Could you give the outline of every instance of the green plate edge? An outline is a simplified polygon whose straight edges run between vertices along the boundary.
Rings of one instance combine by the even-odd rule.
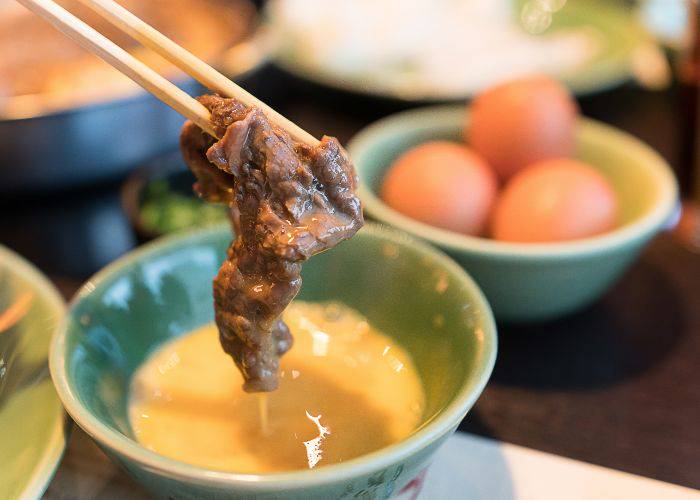
[[[0,270],[6,270],[8,277],[25,289],[31,289],[34,293],[34,302],[41,302],[41,306],[50,313],[50,323],[44,331],[46,339],[39,353],[31,353],[39,356],[47,366],[46,375],[36,382],[11,394],[14,400],[11,408],[6,413],[3,407],[0,412],[0,419],[10,414],[10,418],[22,418],[21,422],[14,425],[11,432],[18,432],[21,440],[30,445],[37,445],[36,441],[46,436],[38,435],[32,424],[31,414],[24,413],[33,398],[42,400],[44,410],[54,415],[51,419],[51,430],[49,439],[38,444],[44,448],[33,459],[25,473],[9,478],[4,476],[10,469],[5,463],[0,471],[0,499],[11,498],[32,499],[41,497],[52,479],[65,450],[70,428],[69,421],[55,390],[48,371],[48,349],[53,331],[64,314],[66,309],[64,300],[50,281],[34,266],[22,257],[0,244]],[[36,331],[37,323],[32,323],[20,334],[25,335],[32,331]],[[28,316],[15,326],[21,329],[27,320],[35,319]],[[9,424],[0,420],[0,425],[6,426]]]

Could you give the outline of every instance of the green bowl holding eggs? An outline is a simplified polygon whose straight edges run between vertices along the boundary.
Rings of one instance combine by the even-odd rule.
[[[410,353],[420,375],[426,398],[425,409],[421,424],[410,436],[392,445],[342,463],[298,471],[258,475],[207,470],[162,456],[136,442],[126,413],[129,385],[134,372],[159,345],[213,321],[212,282],[232,237],[228,225],[170,236],[153,242],[116,261],[88,281],[73,299],[66,317],[55,334],[50,353],[51,374],[63,404],[76,423],[86,431],[112,459],[157,496],[168,498],[240,498],[273,499],[386,498],[398,492],[428,466],[431,456],[454,431],[482,391],[490,375],[496,357],[496,331],[491,311],[479,288],[458,265],[437,250],[397,231],[369,224],[353,238],[305,263],[303,270],[303,284],[299,299],[307,301],[338,300],[358,311]]]
[[[677,186],[670,167],[653,149],[626,133],[594,120],[579,118],[576,127],[576,151],[574,157],[588,163],[605,176],[612,186],[618,198],[619,220],[616,228],[602,235],[564,242],[540,243],[514,243],[464,235],[434,227],[407,217],[386,205],[378,195],[387,170],[402,153],[421,143],[437,140],[462,142],[464,124],[470,121],[464,106],[436,106],[407,111],[387,117],[369,126],[353,138],[347,147],[361,181],[359,193],[367,216],[421,238],[444,250],[469,272],[485,293],[497,319],[510,322],[525,322],[550,320],[585,307],[605,292],[635,259],[646,243],[658,232],[674,211],[677,201]]]

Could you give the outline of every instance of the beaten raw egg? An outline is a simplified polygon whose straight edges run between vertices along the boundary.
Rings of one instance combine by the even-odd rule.
[[[495,175],[486,162],[466,146],[446,141],[435,141],[422,144],[408,151],[398,158],[388,171],[381,190],[381,197],[389,206],[407,216],[430,225],[465,234],[477,235],[483,232],[496,196],[497,182]]]
[[[506,180],[528,165],[549,158],[570,156],[574,149],[574,135],[578,106],[566,88],[555,80],[545,76],[532,76],[515,80],[490,88],[476,97],[471,108],[471,125],[465,128],[465,140],[491,165],[502,180]]]
[[[507,184],[496,204],[491,227],[494,239],[516,242],[548,242],[578,239],[601,234],[614,228],[618,218],[618,205],[615,192],[606,178],[592,167],[577,160],[561,158],[542,161],[524,169]]]

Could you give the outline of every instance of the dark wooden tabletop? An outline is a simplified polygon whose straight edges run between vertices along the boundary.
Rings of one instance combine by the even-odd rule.
[[[552,323],[525,327],[499,325],[500,351],[493,376],[484,394],[459,429],[549,452],[690,487],[700,488],[700,255],[687,250],[666,232],[655,239],[628,273],[597,304],[576,315]],[[106,184],[62,193],[16,200],[2,208],[0,241],[32,260],[55,281],[67,298],[84,279],[137,244],[119,203],[119,178]],[[298,82],[269,67],[245,84],[255,93],[315,135],[327,133],[345,141],[363,126],[406,105],[337,93]],[[676,167],[681,166],[679,106],[675,88],[650,93],[630,85],[580,100],[583,113],[618,126],[650,143]]]

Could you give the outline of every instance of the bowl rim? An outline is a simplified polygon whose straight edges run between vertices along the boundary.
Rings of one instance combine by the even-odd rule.
[[[453,252],[469,252],[515,259],[566,259],[600,254],[654,232],[670,217],[678,203],[678,193],[677,182],[670,166],[655,150],[639,139],[615,127],[593,119],[579,116],[577,126],[578,137],[594,134],[605,137],[607,142],[618,148],[628,149],[655,178],[660,190],[653,205],[642,214],[620,227],[600,235],[563,242],[541,243],[519,243],[498,241],[486,238],[465,235],[442,229],[412,219],[387,206],[369,186],[364,177],[362,167],[355,164],[360,179],[358,192],[367,213],[384,223]],[[422,107],[396,113],[378,120],[359,131],[349,142],[347,148],[351,158],[356,159],[366,155],[366,151],[387,135],[397,135],[406,130],[426,132],[433,130],[447,130],[457,121],[461,123],[468,118],[469,110],[465,105],[439,105]]]
[[[212,236],[216,233],[230,230],[228,224],[196,229],[162,237],[135,249],[108,265],[88,280],[70,301],[67,313],[56,330],[50,348],[50,372],[60,398],[69,414],[84,431],[98,442],[144,467],[190,482],[223,486],[238,485],[250,491],[294,489],[331,484],[388,467],[407,458],[447,434],[456,427],[481,394],[493,370],[497,351],[496,325],[489,305],[479,287],[461,267],[442,252],[392,228],[369,223],[361,231],[399,245],[410,245],[411,250],[435,261],[454,277],[475,302],[481,313],[481,335],[477,336],[477,353],[473,371],[448,405],[405,440],[339,464],[328,465],[318,469],[266,474],[244,474],[206,469],[165,457],[144,448],[140,444],[106,425],[83,406],[68,380],[66,366],[66,341],[69,324],[80,302],[95,291],[101,284],[115,276],[124,268],[146,257],[155,257],[171,250]]]

